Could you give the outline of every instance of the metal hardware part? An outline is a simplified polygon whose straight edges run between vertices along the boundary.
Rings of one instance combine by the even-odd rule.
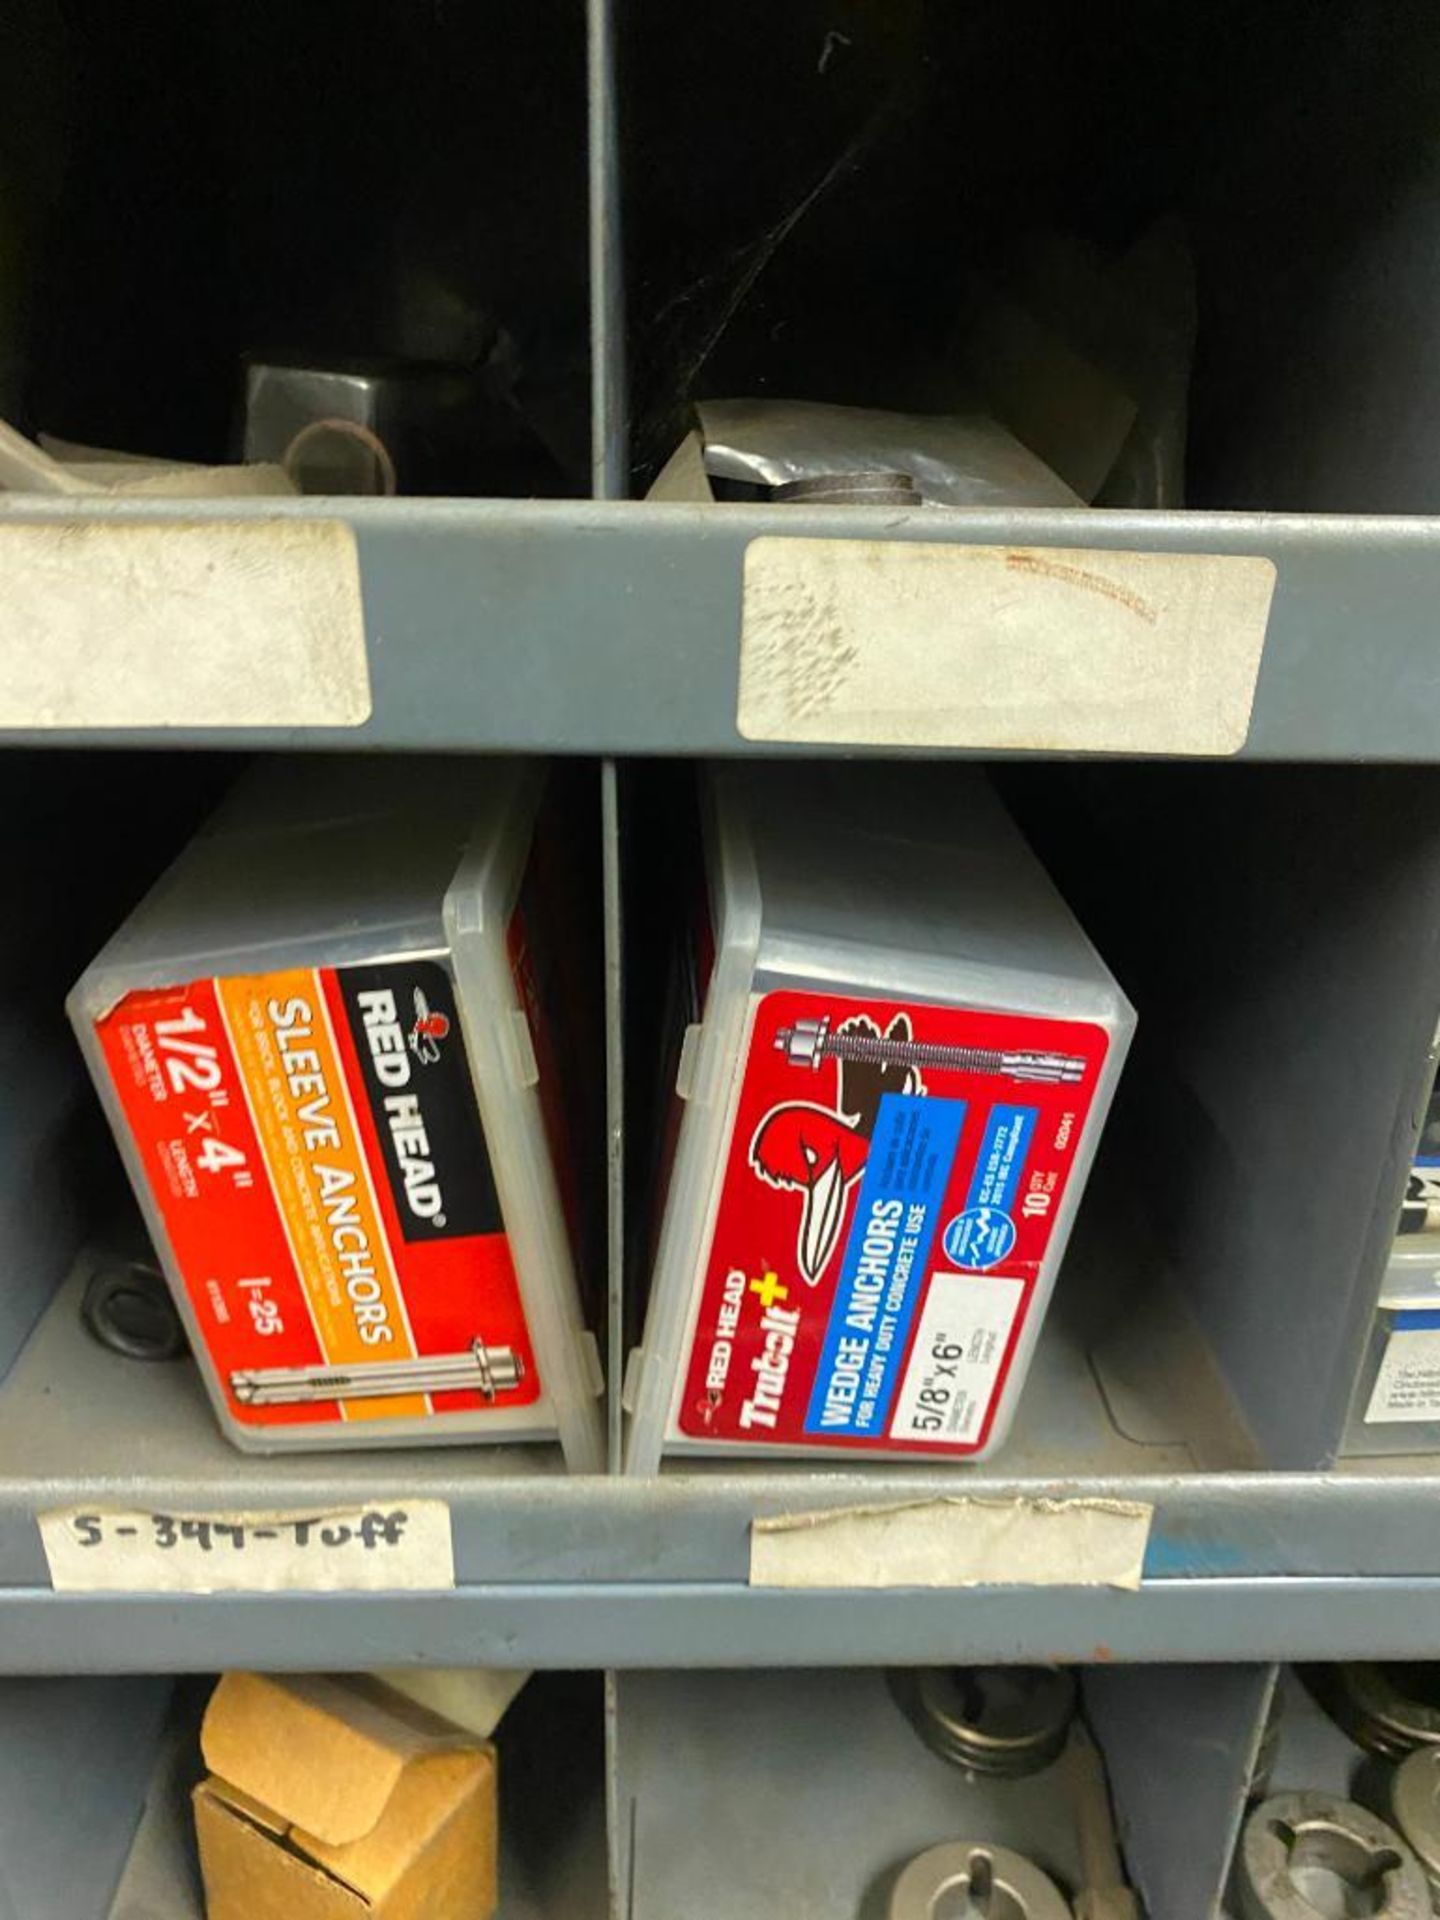
[[[398,1361],[270,1368],[236,1371],[229,1378],[235,1397],[245,1405],[281,1405],[337,1399],[374,1398],[409,1393],[478,1392],[488,1399],[517,1387],[524,1377],[524,1362],[509,1346],[489,1346],[477,1338],[465,1352]]]
[[[1099,1750],[1084,1723],[1077,1718],[1070,1731],[1064,1763],[1080,1855],[1082,1884],[1073,1901],[1075,1920],[1140,1920],[1140,1903],[1125,1879],[1105,1769]]]
[[[147,1262],[132,1259],[99,1266],[88,1280],[81,1304],[81,1319],[95,1339],[115,1353],[135,1360],[162,1361],[176,1358],[188,1352],[186,1336],[167,1283],[158,1269]]]
[[[972,1914],[991,1920],[1071,1920],[1070,1909],[1049,1876],[1017,1853],[986,1842],[958,1842],[937,1845],[912,1859],[902,1871],[891,1894],[887,1920],[949,1920],[949,1916]]]
[[[1414,1751],[1395,1771],[1391,1791],[1391,1812],[1400,1835],[1416,1854],[1431,1889],[1432,1903],[1440,1913],[1440,1748],[1428,1747]]]
[[[924,497],[910,473],[898,471],[858,470],[810,476],[778,484],[772,490],[771,497],[775,502],[818,505],[924,506]]]
[[[554,494],[564,485],[558,466],[514,404],[503,355],[463,366],[339,358],[318,365],[301,355],[250,356],[244,367],[243,458],[280,464],[295,487],[303,494],[366,495],[509,492]]]
[[[1008,1051],[901,1040],[859,1032],[831,1032],[827,1015],[819,1019],[798,1018],[791,1027],[778,1030],[774,1047],[785,1054],[788,1064],[818,1070],[825,1060],[835,1059],[869,1063],[997,1074],[1019,1081],[1075,1084],[1083,1078],[1086,1062],[1078,1057],[1039,1051]]]
[[[893,1696],[926,1745],[941,1758],[972,1773],[1013,1779],[1041,1771],[1061,1753],[1075,1712],[1077,1695],[1073,1674],[1058,1668],[996,1666],[967,1668],[893,1668],[888,1677]]]
[[[1429,1920],[1432,1905],[1424,1873],[1408,1846],[1388,1825],[1357,1805],[1321,1792],[1281,1793],[1257,1806],[1245,1824],[1237,1870],[1237,1900],[1241,1920],[1357,1920]]]
[[[1300,1667],[1300,1675],[1313,1697],[1346,1733],[1366,1751],[1396,1761],[1422,1746],[1440,1744],[1440,1663],[1400,1663],[1351,1662]]]

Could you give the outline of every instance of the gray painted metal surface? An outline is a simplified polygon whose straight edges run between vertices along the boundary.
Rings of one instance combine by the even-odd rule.
[[[609,0],[587,0],[591,393],[592,492],[597,499],[624,499],[627,489],[626,382],[620,174],[618,158],[618,107],[614,71],[614,29]]]
[[[1098,547],[1270,555],[1279,578],[1246,755],[1257,758],[1434,760],[1440,753],[1435,717],[1440,663],[1434,640],[1440,593],[1440,519],[1182,513],[827,509],[399,500],[344,504],[359,543],[374,698],[374,717],[361,729],[8,735],[4,738],[222,744],[709,753],[753,751],[735,730],[742,559],[749,541],[760,534]],[[87,517],[123,522],[333,516],[333,501],[145,502],[110,500],[87,508]],[[71,520],[74,506],[18,496],[0,503],[4,521]]]
[[[1298,1470],[1327,1465],[1340,1444],[1429,1088],[1440,991],[1440,786],[1433,769],[1086,768],[1028,773],[1015,787],[1033,787],[1063,824],[1048,863],[1141,1014],[1103,1165],[1117,1212],[1144,1201],[1166,1266],[1267,1465]]]
[[[1440,1579],[1332,1579],[1155,1581],[1135,1593],[1072,1588],[800,1593],[704,1583],[669,1585],[520,1584],[462,1588],[448,1594],[396,1596],[59,1597],[40,1589],[0,1592],[0,1670],[17,1673],[154,1672],[213,1669],[220,1648],[231,1665],[276,1670],[362,1670],[399,1663],[576,1668],[728,1667],[987,1662],[1165,1662],[1177,1656],[1207,1662],[1373,1656],[1431,1659],[1440,1643]]]
[[[1168,1920],[1212,1920],[1224,1890],[1274,1678],[1274,1668],[1261,1665],[1239,1665],[1223,1669],[1189,1666],[1132,1668],[1098,1665],[1085,1673],[1086,1710],[1105,1752],[1115,1809],[1128,1865],[1147,1912]]]
[[[108,1678],[59,1680],[9,1680],[0,1686],[0,1915],[16,1920],[104,1920],[143,1804],[171,1688],[165,1679]]]
[[[601,789],[606,1105],[606,1296],[605,1361],[607,1381],[617,1383],[622,1379],[625,1355],[624,1298],[625,1242],[625,1145],[624,922],[622,907],[618,773],[613,761],[602,763]],[[607,1396],[607,1465],[610,1472],[619,1472],[623,1455],[623,1414],[618,1390]]]
[[[77,1273],[29,1344],[0,1396],[0,1670],[182,1670],[227,1661],[268,1666],[440,1663],[673,1665],[989,1658],[1252,1659],[1312,1652],[1431,1651],[1440,1643],[1440,1538],[1432,1525],[1440,1461],[1383,1459],[1322,1475],[1199,1468],[1191,1451],[1173,1439],[1127,1440],[1073,1345],[1050,1341],[1015,1446],[990,1468],[965,1471],[685,1472],[653,1481],[565,1477],[553,1449],[475,1449],[264,1459],[237,1453],[219,1435],[191,1368],[125,1362],[93,1345],[75,1319]],[[68,1505],[211,1511],[427,1497],[451,1503],[460,1590],[433,1598],[88,1599],[51,1594],[35,1514]],[[747,1587],[750,1526],[755,1516],[963,1491],[1000,1499],[1081,1492],[1146,1500],[1156,1507],[1143,1588],[1137,1595],[1068,1588],[950,1593],[784,1593]],[[1112,1399],[1129,1418],[1138,1416],[1111,1384]]]
[[[1431,1523],[1440,1479],[1440,1460],[1393,1458],[1353,1463],[1328,1473],[1262,1473],[1235,1467],[1234,1438],[1215,1418],[1188,1444],[1157,1424],[1157,1410],[1110,1379],[1106,1396],[1061,1315],[1046,1332],[1012,1443],[997,1460],[981,1468],[916,1469],[883,1464],[821,1473],[755,1464],[663,1474],[658,1480],[569,1477],[554,1447],[500,1447],[261,1457],[237,1452],[220,1434],[190,1363],[139,1363],[107,1353],[85,1334],[77,1315],[83,1264],[60,1293],[0,1392],[0,1587],[37,1588],[48,1578],[34,1515],[44,1508],[77,1505],[204,1511],[351,1503],[362,1498],[439,1498],[451,1503],[458,1578],[463,1585],[741,1583],[748,1577],[749,1529],[755,1516],[964,1493],[1003,1498],[1080,1492],[1145,1500],[1156,1508],[1146,1566],[1152,1580],[1179,1583],[1243,1576],[1429,1575],[1440,1579],[1440,1535]],[[1245,1652],[1243,1620],[1231,1625],[1236,1655]],[[1183,1346],[1172,1364],[1187,1372]]]
[[[1272,1792],[1317,1790],[1366,1805],[1373,1811],[1384,1814],[1389,1796],[1385,1790],[1393,1764],[1366,1753],[1323,1711],[1292,1670],[1286,1667],[1278,1676],[1277,1687],[1280,1727],[1271,1786]]]
[[[714,1920],[753,1920],[756,1913],[857,1915],[860,1920],[882,1920],[894,1882],[908,1859],[936,1844],[965,1838],[1017,1850],[1069,1892],[1079,1885],[1080,1858],[1061,1764],[1020,1780],[998,1780],[964,1773],[928,1751],[900,1712],[880,1671],[780,1673],[763,1667],[744,1673],[624,1673],[618,1680],[620,1830],[630,1844],[619,1920],[669,1920],[703,1913]]]
[[[186,1703],[189,1711],[173,1715],[148,1785],[144,1805],[115,1895],[104,1920],[204,1920],[204,1900],[191,1807],[191,1790],[205,1771],[199,1755],[198,1728],[203,1696],[198,1689]]]

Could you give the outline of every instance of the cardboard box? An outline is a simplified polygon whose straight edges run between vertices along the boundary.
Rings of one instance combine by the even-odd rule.
[[[221,1678],[205,1715],[200,1742],[210,1776],[195,1789],[194,1804],[209,1920],[488,1920],[497,1903],[496,1761],[494,1750],[371,1679],[231,1673]]]

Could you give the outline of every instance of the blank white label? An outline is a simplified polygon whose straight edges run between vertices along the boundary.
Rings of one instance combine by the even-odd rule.
[[[978,1439],[995,1392],[1014,1322],[1024,1297],[1024,1282],[1011,1277],[939,1272],[932,1275],[889,1435],[891,1439],[971,1444]]]
[[[1140,1586],[1153,1513],[1150,1504],[1101,1498],[983,1497],[956,1496],[883,1506],[849,1507],[757,1519],[752,1523],[750,1577],[752,1585],[788,1588],[861,1588],[1017,1586],[1110,1586],[1132,1590]]]
[[[1206,755],[1233,755],[1246,742],[1276,574],[1265,557],[800,538],[760,537],[745,554],[737,728],[746,739],[844,745]]]
[[[1388,1338],[1365,1417],[1367,1424],[1389,1424],[1440,1421],[1440,1330],[1422,1329],[1392,1332]]]
[[[0,521],[0,729],[358,726],[371,712],[360,576],[353,531],[342,522],[291,519],[133,522],[97,518],[38,522]]]
[[[285,1512],[189,1512],[69,1508],[41,1513],[37,1519],[56,1592],[208,1593],[225,1592],[442,1590],[455,1586],[449,1505],[441,1500],[394,1500],[335,1510],[301,1509]]]

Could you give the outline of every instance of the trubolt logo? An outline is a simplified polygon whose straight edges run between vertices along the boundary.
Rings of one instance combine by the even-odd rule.
[[[800,1319],[800,1311],[782,1306],[790,1291],[772,1269],[746,1281],[746,1292],[757,1297],[762,1310],[758,1328],[763,1336],[762,1348],[749,1362],[755,1377],[748,1396],[741,1404],[737,1420],[742,1429],[762,1428],[773,1429],[777,1425]]]
[[[380,1104],[390,1129],[390,1138],[401,1174],[406,1204],[416,1217],[439,1229],[446,1224],[441,1191],[418,1095],[412,1092],[386,1091]],[[387,1089],[408,1088],[412,1071],[393,993],[387,989],[361,991],[357,996],[375,1074]],[[442,1022],[444,1033],[449,1031],[448,1016],[431,1014],[426,1006],[425,1018]],[[415,994],[417,1007],[425,1003],[418,989]]]
[[[760,1308],[759,1330],[763,1338],[761,1349],[750,1361],[754,1379],[737,1415],[741,1428],[774,1428],[779,1414],[801,1314],[798,1308],[785,1307],[790,1291],[771,1268],[751,1277],[741,1268],[732,1268],[725,1277],[706,1374],[705,1389],[694,1410],[708,1427],[722,1403],[733,1357],[734,1339],[745,1307],[753,1296]]]
[[[441,1043],[449,1035],[451,1024],[448,1014],[432,1009],[422,990],[417,988],[413,991],[414,1021],[410,1028],[408,1039],[409,1051],[424,1065],[436,1063],[441,1056]]]

